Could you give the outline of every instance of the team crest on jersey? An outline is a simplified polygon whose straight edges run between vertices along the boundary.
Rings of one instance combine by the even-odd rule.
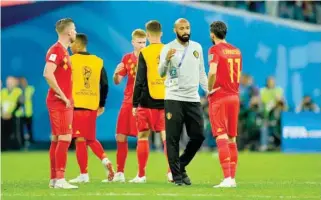
[[[169,111],[166,115],[166,116],[169,121],[172,117],[172,115]]]
[[[196,57],[194,58],[199,58],[199,54],[198,51],[195,50],[193,53],[193,55]]]
[[[87,66],[84,66],[83,69],[83,74],[84,84],[85,88],[90,88],[90,82],[89,80],[91,76],[92,72],[91,68]]]
[[[70,123],[68,127],[70,129],[72,129],[72,125]]]

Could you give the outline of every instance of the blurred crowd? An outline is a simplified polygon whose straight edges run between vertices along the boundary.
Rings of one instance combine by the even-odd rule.
[[[311,0],[303,1],[298,0],[294,1],[275,1],[206,1],[204,2],[227,7],[231,7],[249,11],[251,12],[269,15],[271,16],[285,18],[317,24],[321,24],[321,1],[309,1]]]
[[[253,78],[249,75],[243,74],[240,81],[240,108],[238,132],[239,134],[238,141],[238,146],[240,150],[260,151],[277,150],[280,148],[281,140],[281,114],[283,111],[308,112],[320,112],[318,105],[314,103],[309,95],[304,96],[301,103],[295,108],[289,108],[283,95],[283,89],[277,86],[275,83],[274,77],[268,77],[266,83],[265,87],[261,88],[255,85]],[[215,142],[212,138],[211,128],[208,119],[208,103],[205,97],[202,101],[206,122],[205,133],[207,137],[207,142],[206,147],[215,148]]]
[[[29,144],[34,142],[33,137],[32,125],[33,107],[32,99],[35,91],[34,87],[28,84],[26,78],[22,77],[17,77],[9,76],[6,80],[5,86],[4,88],[1,81],[1,151],[12,150],[18,150],[28,148]]]

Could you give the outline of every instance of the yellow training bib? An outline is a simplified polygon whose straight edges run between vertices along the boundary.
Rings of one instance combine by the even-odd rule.
[[[103,65],[103,60],[97,56],[88,54],[89,55],[83,54],[74,54],[71,58],[72,67],[73,87],[73,92],[74,106],[77,108],[82,108],[94,110],[97,110],[99,106],[100,94],[100,78],[101,72]]]
[[[141,50],[141,52],[146,62],[147,70],[147,77],[148,85],[150,96],[154,99],[160,100],[165,98],[165,87],[164,82],[166,78],[166,77],[161,78],[158,72],[158,67],[160,58],[160,54],[164,44],[150,44],[150,45]]]

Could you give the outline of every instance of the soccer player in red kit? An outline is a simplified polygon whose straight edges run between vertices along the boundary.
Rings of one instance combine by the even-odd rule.
[[[65,175],[64,175],[66,166],[68,149],[72,138],[73,103],[72,94],[72,72],[69,54],[67,50],[69,46],[76,38],[76,30],[73,20],[68,18],[59,20],[56,24],[56,31],[58,34],[58,40],[48,51],[46,57],[46,63],[43,75],[47,81],[50,87],[46,102],[48,108],[52,131],[52,139],[50,149],[50,161],[51,175],[49,187],[52,188],[75,189],[79,187],[69,184],[65,179]]]
[[[125,55],[122,59],[115,70],[113,78],[115,84],[118,85],[126,75],[127,77],[127,84],[124,93],[124,99],[119,113],[116,130],[117,152],[117,172],[114,177],[113,182],[125,182],[124,168],[127,157],[128,152],[128,148],[127,137],[130,136],[136,137],[137,133],[136,118],[133,116],[132,111],[133,106],[132,103],[133,93],[136,73],[137,69],[137,65],[138,57],[140,50],[146,46],[146,35],[145,30],[137,29],[132,32],[132,44],[134,48],[134,51]]]
[[[214,45],[209,50],[209,63],[210,67],[208,77],[208,88],[211,94],[208,96],[209,104],[209,116],[213,134],[216,139],[220,162],[224,176],[224,180],[218,185],[214,186],[215,188],[219,187],[236,187],[235,176],[238,157],[238,152],[236,142],[238,119],[240,102],[239,101],[239,85],[242,68],[242,56],[240,50],[232,45],[226,42],[225,38],[227,33],[227,27],[222,21],[216,21],[211,24],[210,29],[210,35]]]

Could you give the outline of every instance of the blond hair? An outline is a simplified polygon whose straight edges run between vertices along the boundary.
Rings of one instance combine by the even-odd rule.
[[[58,20],[56,23],[56,29],[57,33],[62,33],[66,28],[68,26],[72,23],[74,23],[72,19],[70,18],[65,18]]]
[[[132,39],[139,38],[146,38],[146,32],[144,30],[140,29],[135,29],[132,33]]]

